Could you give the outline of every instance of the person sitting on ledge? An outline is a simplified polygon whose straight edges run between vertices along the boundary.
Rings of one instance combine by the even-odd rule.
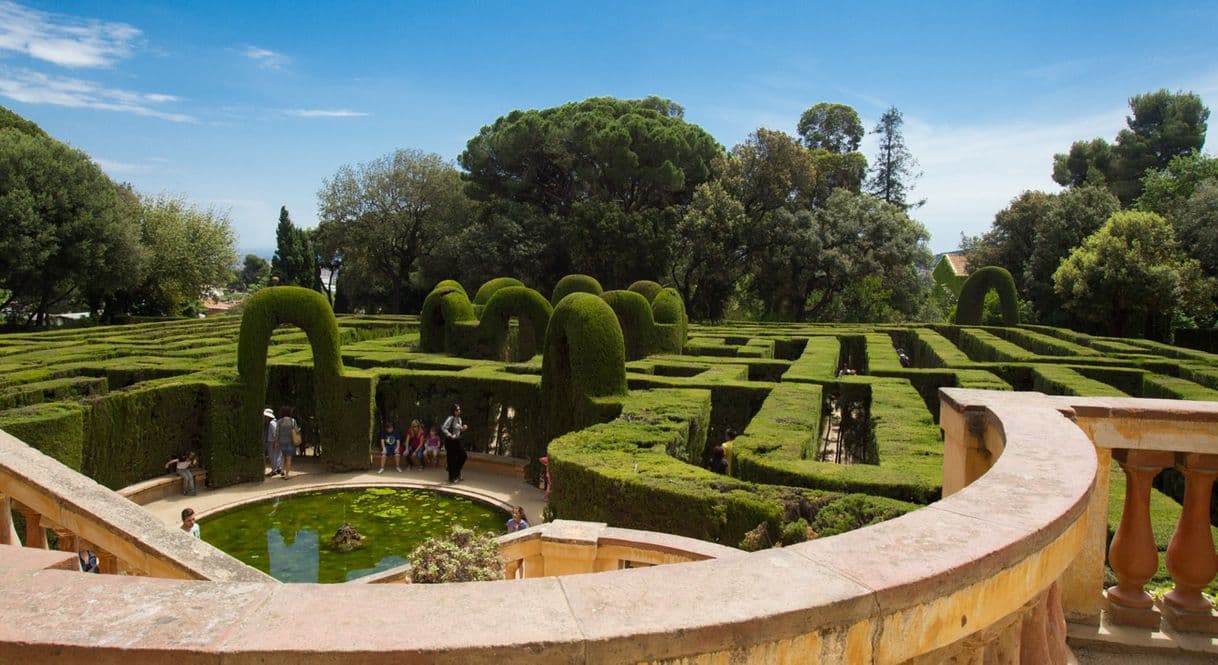
[[[195,495],[196,491],[192,469],[197,464],[197,455],[193,452],[184,456],[180,455],[175,457],[164,465],[167,470],[175,471],[182,477],[183,485],[182,495]]]

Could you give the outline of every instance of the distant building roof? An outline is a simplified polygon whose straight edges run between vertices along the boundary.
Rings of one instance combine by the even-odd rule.
[[[943,259],[947,261],[953,272],[958,276],[967,276],[968,272],[967,259],[963,252],[948,252],[943,254]]]

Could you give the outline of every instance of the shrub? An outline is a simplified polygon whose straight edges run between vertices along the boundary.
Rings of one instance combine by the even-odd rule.
[[[655,296],[662,291],[664,287],[658,283],[650,280],[638,280],[629,285],[627,290],[641,295],[650,303],[654,300]]]
[[[1017,295],[1013,278],[1006,269],[996,266],[986,266],[970,274],[961,289],[954,322],[958,325],[980,325],[985,297],[990,290],[996,290],[1001,302],[1003,321],[1004,325],[1017,325],[1019,321],[1019,312]]]
[[[503,563],[499,556],[499,546],[494,534],[486,532],[480,534],[455,525],[448,536],[432,538],[419,545],[408,557],[411,563],[411,583],[426,584],[501,580],[504,574]]]
[[[550,302],[555,308],[563,298],[573,293],[587,293],[599,296],[604,291],[599,281],[589,275],[573,274],[562,277],[554,288]]]
[[[489,280],[479,288],[472,303],[476,306],[484,306],[488,304],[494,294],[499,290],[508,287],[517,286],[521,287],[525,286],[520,280],[510,277],[500,277]],[[440,284],[455,283],[453,280],[446,280]]]
[[[627,394],[625,374],[625,348],[621,328],[614,310],[598,296],[585,293],[573,293],[561,300],[554,311],[547,329],[541,381],[542,405],[547,424],[547,439],[601,420],[605,414],[614,410],[610,403],[594,399]]]

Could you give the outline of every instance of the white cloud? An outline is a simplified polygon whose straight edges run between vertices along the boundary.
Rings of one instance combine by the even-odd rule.
[[[4,0],[0,0],[0,51],[12,51],[68,68],[107,67],[131,55],[133,41],[141,35],[141,30],[124,23],[101,21],[39,11]]]
[[[1073,141],[1101,137],[1111,140],[1124,125],[1126,107],[1117,107],[1112,110],[1053,122],[1012,122],[965,126],[929,123],[909,116],[905,117],[904,138],[924,175],[915,183],[910,200],[927,199],[926,205],[913,211],[913,216],[924,224],[932,235],[931,248],[937,251],[952,249],[957,245],[960,234],[977,235],[989,228],[996,213],[1007,206],[1012,198],[1029,189],[1055,192],[1061,189],[1051,178],[1053,154],[1067,151]],[[866,155],[875,155],[875,136],[869,134],[862,149]]]
[[[290,63],[290,58],[281,53],[251,45],[247,47],[242,54],[254,61],[261,67],[265,69],[275,70],[279,70]]]
[[[49,76],[40,72],[0,67],[0,95],[20,102],[36,104],[48,104],[76,108],[88,108],[121,112],[179,122],[197,122],[191,115],[157,109],[153,106],[178,101],[179,97],[157,93],[142,93],[103,87],[94,82],[74,78]]]
[[[335,118],[358,117],[364,117],[369,115],[368,113],[342,109],[329,110],[323,109],[295,109],[285,111],[286,114],[297,117],[308,118]]]

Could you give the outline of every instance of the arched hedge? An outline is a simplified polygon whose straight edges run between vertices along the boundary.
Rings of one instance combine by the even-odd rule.
[[[253,450],[260,468],[263,451],[259,444],[263,410],[267,391],[267,353],[271,337],[277,327],[286,324],[298,326],[305,332],[310,344],[314,361],[313,381],[319,433],[322,445],[336,447],[342,411],[341,389],[344,370],[341,355],[341,345],[337,322],[329,303],[319,292],[295,286],[281,286],[262,289],[247,300],[242,317],[238,345],[238,371],[244,394],[243,404],[239,416],[241,425],[238,431],[245,433],[240,447]]]
[[[617,400],[605,399],[627,394],[624,340],[617,316],[611,307],[596,294],[573,293],[565,297],[554,310],[547,329],[541,379],[542,406],[546,424],[546,438],[550,439],[570,431],[613,417],[620,407]]]
[[[654,300],[655,296],[661,292],[664,287],[659,283],[649,280],[638,280],[629,285],[628,290],[640,294],[650,303]]]
[[[645,297],[637,292],[631,291],[612,290],[602,293],[601,297],[613,310],[618,320],[623,335],[626,360],[636,360],[644,358],[652,354],[656,335],[656,328],[651,305]]]
[[[451,280],[444,280],[425,299],[420,315],[420,332],[419,351],[430,353],[444,353],[447,349],[447,338],[454,324],[461,322],[476,322],[477,318],[474,309],[462,287]]]
[[[516,317],[519,323],[519,355],[513,360],[520,361],[526,360],[538,353],[554,309],[539,292],[522,285],[508,285],[495,290],[483,309],[479,320],[477,336],[481,348],[489,359],[501,359],[507,345],[509,319]]]
[[[566,296],[572,293],[587,293],[599,296],[605,291],[597,279],[591,276],[579,274],[573,274],[562,277],[554,288],[550,302],[553,306],[557,307],[558,303]]]
[[[493,295],[499,290],[508,287],[521,287],[525,286],[523,282],[515,278],[509,277],[499,277],[487,281],[479,288],[472,303],[476,306],[483,306],[487,305]],[[444,280],[451,283],[454,280]]]
[[[986,266],[972,273],[965,282],[960,293],[954,323],[958,325],[980,325],[986,296],[991,289],[996,291],[999,297],[1004,325],[1017,325],[1019,320],[1017,296],[1014,281],[1011,275],[1006,269],[996,266]]]
[[[671,288],[663,288],[652,301],[653,316],[656,323],[655,330],[655,338],[653,347],[657,353],[681,354],[687,337],[688,319],[683,299],[677,290]]]

